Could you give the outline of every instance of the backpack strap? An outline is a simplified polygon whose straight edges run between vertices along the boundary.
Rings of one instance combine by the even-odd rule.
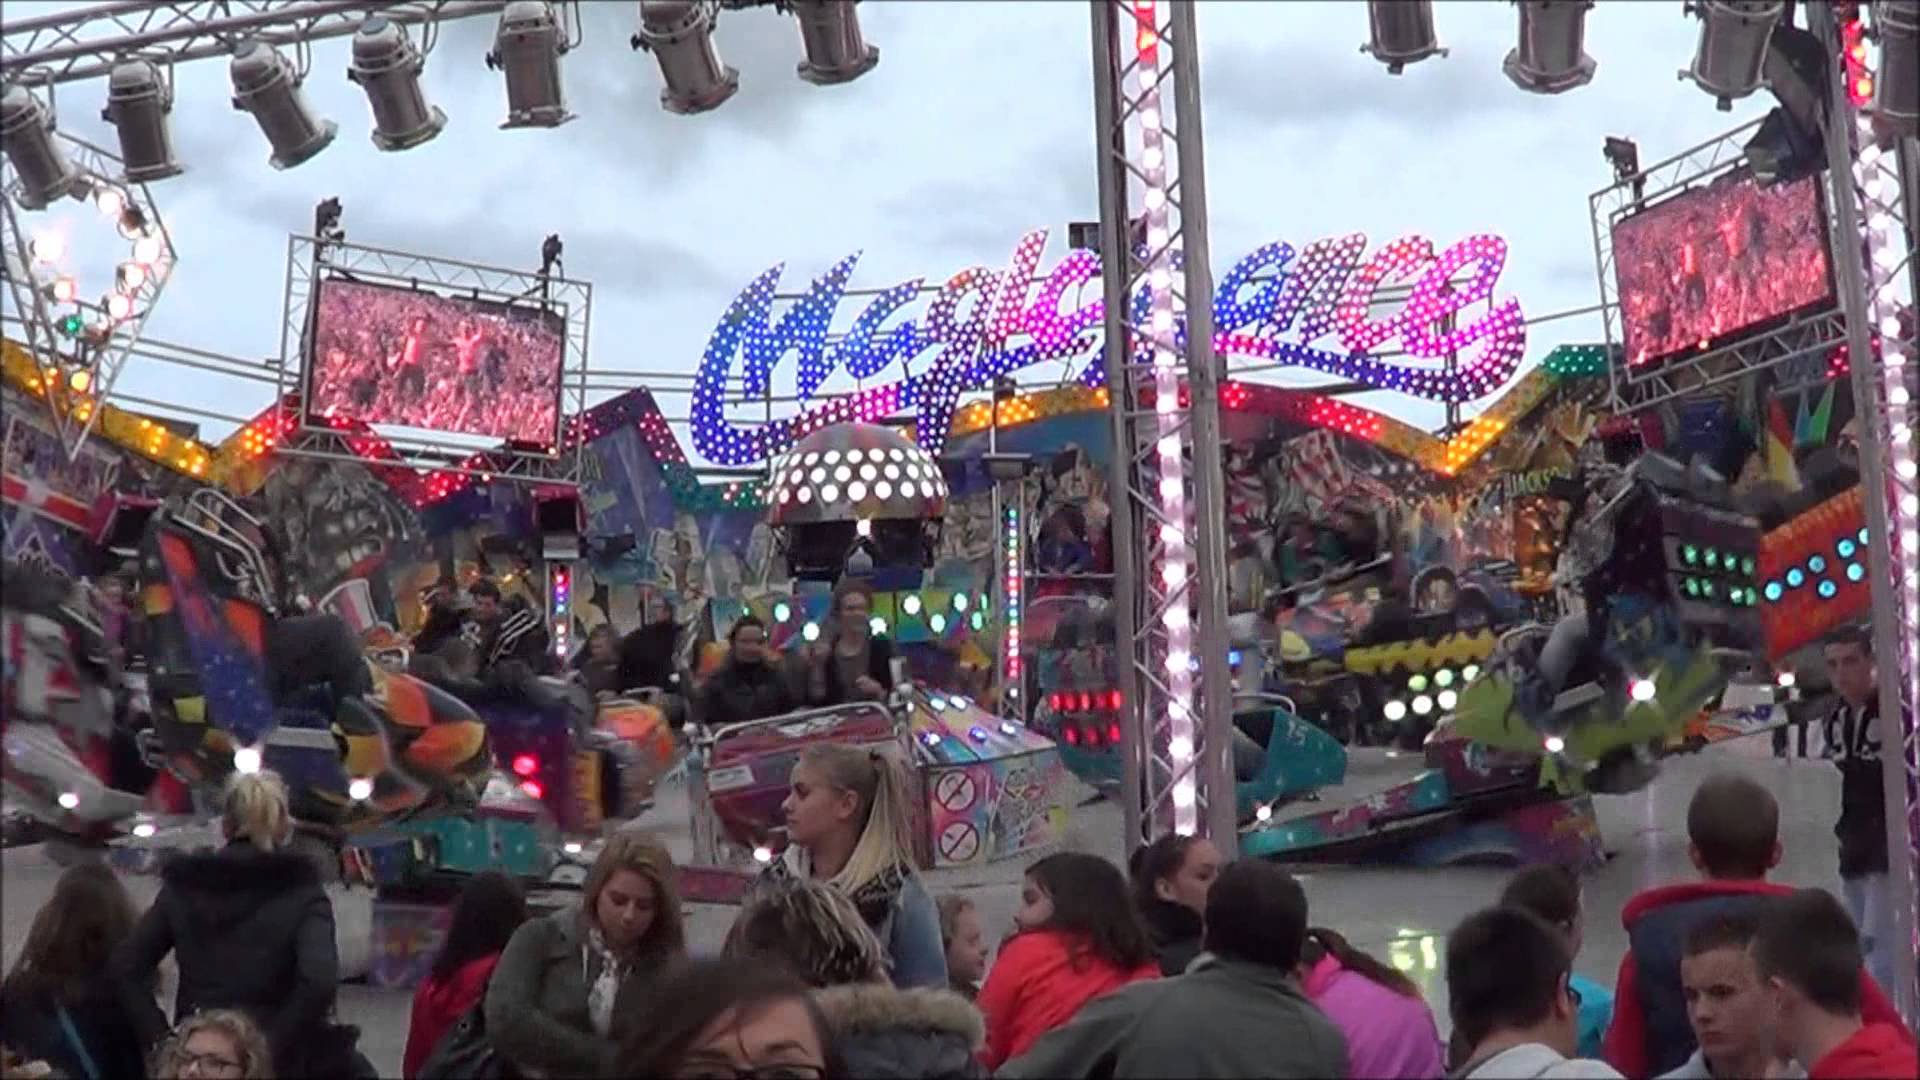
[[[56,1005],[57,1014],[65,1037],[77,1057],[83,1073],[88,1080],[99,1080],[100,1074],[92,1056],[78,1032],[67,1010],[64,1005]]]

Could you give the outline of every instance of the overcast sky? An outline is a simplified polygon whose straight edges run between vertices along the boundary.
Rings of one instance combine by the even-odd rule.
[[[570,104],[581,118],[559,129],[502,131],[504,83],[481,62],[496,29],[490,17],[447,24],[426,66],[427,93],[451,118],[440,138],[402,154],[375,150],[365,96],[345,78],[347,38],[318,44],[306,90],[317,108],[342,126],[334,146],[296,170],[276,172],[252,118],[232,109],[224,59],[180,67],[172,130],[187,173],[151,187],[178,247],[180,263],[147,328],[152,337],[248,358],[279,353],[288,233],[310,231],[315,201],[339,195],[351,241],[534,270],[545,235],[563,235],[568,273],[594,283],[590,363],[595,370],[692,372],[715,322],[749,279],[779,261],[796,287],[851,251],[864,250],[854,286],[885,286],[919,275],[937,281],[971,265],[1001,266],[1024,231],[1055,229],[1043,270],[1061,255],[1065,223],[1097,214],[1088,5],[1074,0],[985,3],[866,0],[859,13],[881,65],[854,84],[821,88],[797,80],[798,28],[770,10],[727,13],[717,34],[724,59],[740,70],[741,91],[718,110],[692,117],[664,113],[653,60],[629,49],[635,4],[586,3],[584,44],[563,62]],[[1505,1],[1438,4],[1438,35],[1451,52],[1394,76],[1359,50],[1368,22],[1361,2],[1203,2],[1199,12],[1212,248],[1217,275],[1261,243],[1363,231],[1376,244],[1416,231],[1443,247],[1468,233],[1499,232],[1512,247],[1500,294],[1517,296],[1530,316],[1597,302],[1588,196],[1612,177],[1599,149],[1606,134],[1635,137],[1647,164],[1714,136],[1772,105],[1761,93],[1726,114],[1676,72],[1690,61],[1698,29],[1676,0],[1606,0],[1590,15],[1587,48],[1600,66],[1593,84],[1557,98],[1522,93],[1499,70],[1515,36],[1516,12]],[[268,403],[271,391],[135,359],[119,384],[130,393],[249,415]],[[58,88],[63,128],[111,147],[114,133],[100,118],[104,80]],[[1539,326],[1528,341],[1530,362],[1560,343],[1600,340],[1597,318]],[[110,245],[77,235],[98,219],[67,203],[84,278],[102,284]],[[1438,409],[1380,393],[1367,403],[1426,426],[1438,422]],[[685,414],[685,395],[661,395],[669,413]]]

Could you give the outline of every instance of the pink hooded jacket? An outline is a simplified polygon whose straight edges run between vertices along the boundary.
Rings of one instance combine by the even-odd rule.
[[[1444,1048],[1431,1010],[1423,998],[1410,997],[1343,967],[1333,955],[1325,955],[1308,975],[1302,988],[1307,996],[1342,1031],[1348,1044],[1349,1076],[1386,1079],[1429,1080],[1445,1075]]]

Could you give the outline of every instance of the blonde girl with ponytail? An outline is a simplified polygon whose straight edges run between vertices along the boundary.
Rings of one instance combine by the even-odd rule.
[[[897,987],[946,987],[947,971],[937,908],[915,873],[911,832],[911,789],[907,767],[890,751],[840,744],[815,744],[806,748],[792,771],[790,793],[783,804],[789,848],[765,875],[775,885],[783,879],[815,880],[833,886],[850,899],[885,948],[887,973]]]
[[[227,844],[220,849],[181,855],[163,864],[159,894],[110,965],[146,1045],[158,1044],[170,1026],[151,993],[154,972],[169,952],[176,956],[179,972],[175,1022],[205,1010],[234,1010],[250,1018],[266,1034],[274,1073],[283,1076],[367,1076],[373,1071],[355,1048],[357,1029],[332,1023],[339,971],[334,916],[315,860],[288,848],[294,829],[285,785],[276,773],[263,771],[233,775],[223,792],[221,822]]]
[[[292,825],[287,790],[281,778],[274,772],[262,770],[251,773],[235,773],[224,789],[222,807],[222,829],[227,841],[245,841],[261,852],[271,853],[284,848],[291,837]]]

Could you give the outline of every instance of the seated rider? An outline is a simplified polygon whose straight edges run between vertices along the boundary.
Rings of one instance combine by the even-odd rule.
[[[834,592],[831,627],[827,642],[810,645],[799,655],[806,674],[805,696],[808,704],[821,707],[860,701],[882,701],[892,688],[892,646],[886,635],[872,633],[871,622],[872,591],[865,583],[850,579],[842,581]]]
[[[794,702],[784,675],[769,661],[765,626],[758,617],[748,614],[735,621],[728,633],[728,655],[721,667],[705,680],[700,691],[701,715],[705,724],[712,726],[744,722],[784,714],[794,710]]]
[[[434,595],[428,619],[413,643],[417,652],[435,652],[451,637],[458,636],[473,646],[478,656],[480,674],[485,675],[506,661],[519,661],[535,675],[549,672],[549,640],[543,618],[518,597],[506,603],[497,584],[482,578],[467,589],[468,602],[463,608],[457,596],[443,592]]]
[[[589,632],[586,642],[575,655],[570,666],[574,675],[596,699],[617,694],[620,689],[620,667],[618,651],[618,639],[611,625],[602,623]]]

